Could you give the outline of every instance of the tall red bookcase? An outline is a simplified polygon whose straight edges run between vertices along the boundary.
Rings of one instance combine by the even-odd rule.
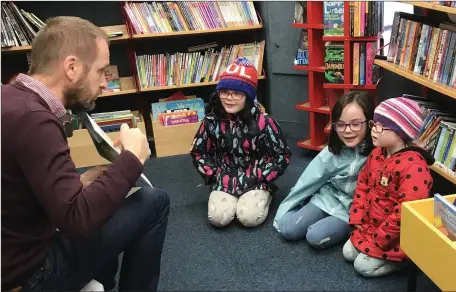
[[[308,71],[308,82],[309,84],[308,101],[296,105],[296,109],[309,112],[309,127],[310,125],[309,137],[301,140],[296,144],[300,147],[319,151],[323,149],[327,143],[330,126],[330,116],[332,108],[335,103],[343,94],[352,90],[376,90],[376,85],[370,85],[358,86],[352,84],[352,43],[355,41],[359,42],[366,41],[377,41],[378,36],[364,37],[356,37],[350,36],[350,2],[344,2],[344,36],[324,36],[323,11],[323,1],[307,1],[307,23],[293,23],[292,26],[296,28],[307,29],[308,33],[309,66],[294,65],[294,69]],[[325,41],[338,41],[344,43],[344,84],[325,84],[324,73]]]

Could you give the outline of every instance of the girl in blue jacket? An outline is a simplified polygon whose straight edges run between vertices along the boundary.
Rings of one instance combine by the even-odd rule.
[[[369,129],[367,123],[373,118],[374,104],[366,94],[359,92],[353,91],[342,96],[333,108],[331,117],[332,125],[328,145],[309,164],[288,196],[282,202],[278,209],[273,224],[275,229],[288,241],[300,240],[305,238],[313,247],[322,249],[344,242],[348,239],[351,228],[348,223],[349,217],[349,212],[357,182],[357,177],[360,170],[365,163],[368,155],[373,148]]]

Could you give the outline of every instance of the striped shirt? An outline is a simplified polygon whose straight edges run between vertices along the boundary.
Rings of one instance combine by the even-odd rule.
[[[61,119],[66,114],[66,110],[61,100],[52,93],[52,92],[48,87],[38,80],[30,76],[21,73],[17,77],[15,81],[19,83],[38,94],[46,103],[49,107],[51,111],[57,118]]]

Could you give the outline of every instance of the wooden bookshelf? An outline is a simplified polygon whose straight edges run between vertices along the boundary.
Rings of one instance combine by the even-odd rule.
[[[309,29],[309,28],[314,29],[324,29],[324,24],[318,24],[300,23],[293,23],[292,26],[296,28]]]
[[[112,25],[114,26],[109,26],[101,27],[101,29],[108,33],[109,32],[116,32],[120,31],[124,34],[123,35],[118,37],[109,38],[110,42],[110,43],[114,43],[128,40],[129,38],[126,27],[126,25]],[[2,48],[1,51],[4,52],[26,52],[31,51],[32,47],[33,46],[15,46],[17,47]]]
[[[447,13],[456,14],[456,8],[452,7],[449,7],[437,4],[438,3],[432,3],[420,1],[410,1],[412,2],[406,1],[399,1],[399,2],[407,4],[414,5],[414,6],[428,9]]]
[[[345,84],[339,84],[325,83],[323,86],[323,88],[328,89],[343,89],[362,90],[376,90],[378,86],[374,85],[363,85]]]
[[[327,105],[316,108],[310,106],[310,102],[305,102],[307,103],[298,104],[296,105],[296,109],[304,111],[315,112],[326,114],[330,115],[330,109]]]
[[[179,36],[194,35],[209,34],[227,32],[234,32],[250,30],[255,30],[263,28],[262,24],[257,25],[237,27],[222,28],[202,30],[181,31],[166,33],[157,33],[135,34],[133,35],[133,39],[159,38]]]
[[[311,144],[311,140],[309,139],[304,139],[306,140],[301,140],[297,142],[297,146],[303,148],[319,151],[323,150],[327,145],[326,143],[321,145],[315,146]]]
[[[194,83],[177,85],[167,86],[162,86],[146,88],[141,88],[140,91],[141,92],[156,91],[171,90],[187,88],[200,87],[205,86],[209,86],[218,84],[219,81],[210,81],[212,82],[208,82]],[[267,78],[263,75],[259,76],[258,75],[258,80],[265,79]]]
[[[378,37],[376,36],[359,37],[351,36],[323,36],[323,41],[349,41],[353,42],[362,41],[369,42],[373,42],[377,41]]]
[[[319,67],[312,66],[298,65],[294,65],[294,70],[305,71],[315,72],[319,72],[324,73],[325,71],[325,70],[324,66],[317,66]]]
[[[449,181],[456,185],[456,176],[455,176],[448,172],[448,170],[443,167],[440,166],[436,164],[435,164],[430,167],[433,171],[442,176]]]
[[[134,81],[133,77],[121,77],[120,79],[121,87],[121,91],[113,92],[106,92],[100,95],[99,98],[104,97],[110,96],[121,95],[136,93],[137,91],[135,87]]]
[[[431,80],[422,75],[406,69],[398,65],[392,63],[385,60],[378,60],[378,59],[373,62],[383,68],[394,73],[402,76],[410,80],[420,84],[433,90],[448,96],[456,100],[456,89],[440,83]]]

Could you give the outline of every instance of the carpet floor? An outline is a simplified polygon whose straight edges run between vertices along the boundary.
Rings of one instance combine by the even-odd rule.
[[[272,222],[279,204],[286,196],[313,157],[307,152],[294,146],[297,142],[289,141],[293,153],[292,162],[286,172],[276,183],[279,188],[272,202],[268,218],[264,224],[254,229],[248,229],[235,222],[225,229],[216,229],[209,224],[207,218],[207,205],[209,190],[193,166],[189,155],[176,156],[151,159],[147,164],[144,172],[154,186],[164,189],[170,194],[171,208],[167,233],[162,260],[162,270],[159,291],[402,291],[406,290],[407,272],[403,271],[381,278],[367,279],[358,275],[351,264],[345,261],[342,255],[342,245],[322,251],[316,251],[305,242],[289,243],[284,241],[272,227]]]

